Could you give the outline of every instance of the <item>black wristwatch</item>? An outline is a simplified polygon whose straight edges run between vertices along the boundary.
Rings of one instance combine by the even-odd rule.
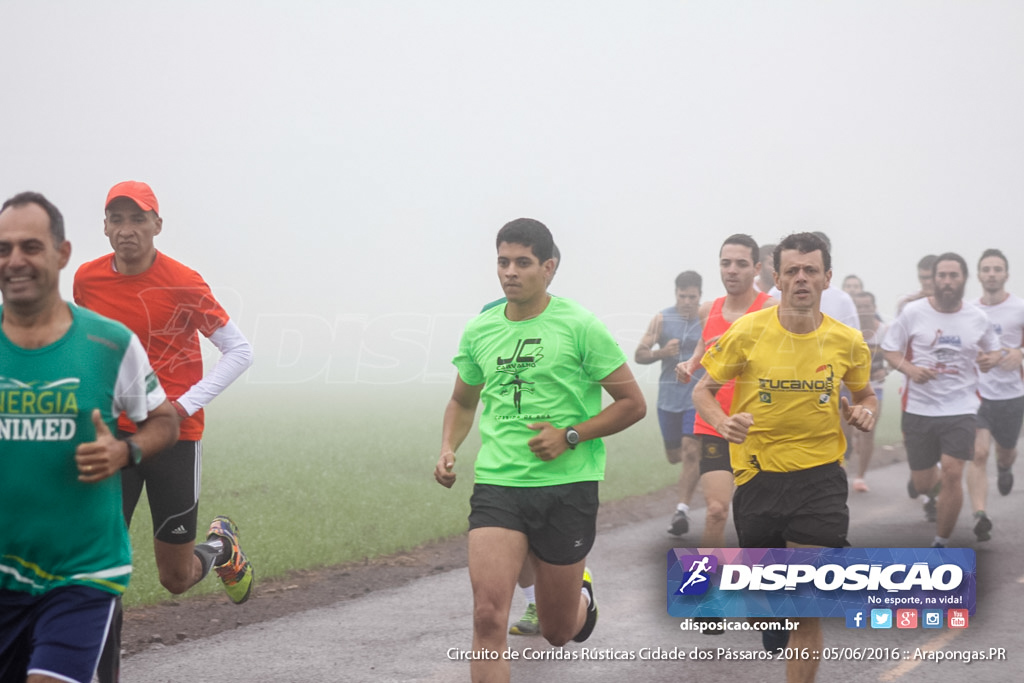
[[[575,449],[576,445],[580,442],[580,436],[577,430],[572,426],[566,427],[565,436],[570,450]]]
[[[141,463],[143,456],[142,449],[129,437],[124,439],[124,441],[128,446],[128,463],[121,469],[127,469],[135,467]]]

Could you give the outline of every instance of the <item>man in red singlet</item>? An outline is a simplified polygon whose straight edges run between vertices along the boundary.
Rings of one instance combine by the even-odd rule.
[[[704,302],[699,311],[703,332],[703,344],[699,345],[691,358],[677,365],[677,379],[682,382],[689,382],[699,367],[705,349],[712,344],[738,319],[745,314],[775,305],[777,301],[754,287],[754,280],[760,271],[761,262],[758,245],[748,234],[734,234],[725,240],[720,250],[720,275],[727,294],[711,302]],[[706,502],[705,528],[700,547],[723,547],[725,543],[724,531],[734,487],[728,442],[698,415],[695,422],[694,432],[699,436],[701,443],[700,471],[702,488]],[[732,401],[734,382],[728,382],[717,393],[717,399],[725,412],[729,413]]]

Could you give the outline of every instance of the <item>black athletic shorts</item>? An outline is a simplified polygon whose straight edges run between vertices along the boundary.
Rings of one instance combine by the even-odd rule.
[[[729,442],[723,438],[710,435],[700,434],[701,452],[699,470],[701,475],[713,471],[732,471],[730,457]]]
[[[596,524],[598,505],[598,481],[587,481],[561,485],[538,487],[513,487],[483,484],[475,484],[471,499],[470,528],[497,527],[520,531],[527,536],[530,549],[541,560],[552,565],[570,565],[584,559],[592,548],[596,535]]]
[[[1007,450],[1016,448],[1024,418],[1024,397],[1000,400],[981,399],[981,404],[977,417],[977,428],[988,430],[999,446]]]
[[[973,460],[976,425],[976,416],[972,414],[951,416],[922,416],[904,412],[901,421],[905,447],[909,466],[912,471],[926,470],[936,465],[944,454],[963,461]]]
[[[202,442],[181,440],[157,454],[147,458],[138,466],[121,471],[124,518],[129,526],[144,484],[151,510],[154,538],[170,544],[183,544],[193,542],[197,535],[198,503],[200,490]],[[118,432],[121,438],[130,435]]]
[[[841,548],[848,547],[849,510],[847,505],[848,487],[846,471],[836,462],[808,469],[789,472],[759,472],[750,480],[736,489],[733,500],[734,521],[739,540],[739,546],[745,548],[782,548],[789,542],[806,545]]]

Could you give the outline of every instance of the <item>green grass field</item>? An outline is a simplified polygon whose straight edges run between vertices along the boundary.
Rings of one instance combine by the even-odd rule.
[[[228,514],[239,526],[244,549],[253,562],[259,579],[281,576],[292,570],[334,565],[412,548],[428,541],[465,532],[474,458],[479,442],[475,428],[459,452],[456,471],[461,477],[451,491],[434,483],[432,472],[438,455],[441,418],[451,387],[434,385],[307,387],[256,387],[242,383],[217,400],[207,412],[200,513],[201,530],[217,514]],[[679,469],[666,464],[655,409],[656,387],[648,387],[648,415],[641,423],[606,440],[609,452],[606,479],[601,488],[602,501],[650,493],[675,483]],[[143,496],[132,525],[135,569],[125,603],[131,606],[173,599],[159,584],[153,558],[149,510]],[[895,443],[900,439],[895,385],[889,391],[877,443]],[[188,592],[187,596],[222,590],[214,575]]]

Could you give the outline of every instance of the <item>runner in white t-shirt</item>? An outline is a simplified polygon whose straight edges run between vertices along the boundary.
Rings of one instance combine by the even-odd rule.
[[[964,463],[972,459],[975,430],[975,418],[979,402],[976,392],[978,371],[987,372],[999,361],[999,341],[986,316],[976,307],[962,303],[968,268],[963,258],[957,254],[945,253],[935,263],[935,290],[933,295],[907,304],[887,333],[882,345],[886,360],[894,368],[907,376],[903,399],[902,427],[911,475],[908,491],[916,498],[919,493],[929,492],[933,495],[941,479],[941,490],[935,504],[937,529],[933,547],[946,547],[962,505],[962,480]]]
[[[981,400],[978,416],[973,464],[968,468],[967,483],[976,521],[974,531],[979,541],[989,540],[992,523],[985,511],[987,499],[987,482],[986,469],[991,443],[994,436],[997,459],[997,487],[1002,495],[1008,495],[1013,485],[1012,465],[1017,455],[1017,443],[1024,420],[1024,380],[1021,367],[1024,354],[1021,347],[1024,342],[1024,300],[1007,292],[1004,287],[1008,277],[1008,261],[999,249],[987,249],[979,259],[978,274],[984,293],[976,304],[987,315],[1001,343],[1000,360],[990,371],[979,376],[978,390]]]

